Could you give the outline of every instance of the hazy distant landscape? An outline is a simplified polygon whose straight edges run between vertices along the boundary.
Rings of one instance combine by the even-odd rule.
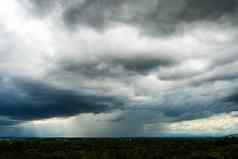
[[[224,159],[238,159],[238,139],[234,138],[185,138],[162,138],[105,138],[107,139],[99,138],[94,138],[88,139],[84,138],[72,139],[63,138],[47,139],[31,138],[25,139],[21,138],[17,139],[9,139],[5,138],[0,141],[0,159]]]

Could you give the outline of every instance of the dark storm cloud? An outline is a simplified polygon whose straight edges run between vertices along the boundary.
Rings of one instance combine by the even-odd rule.
[[[161,33],[171,33],[179,24],[184,23],[190,23],[198,21],[215,21],[219,20],[225,16],[230,21],[234,21],[237,14],[237,7],[238,5],[236,0],[225,0],[219,1],[219,3],[215,0],[204,0],[200,1],[188,0],[183,0],[179,1],[173,0],[155,0],[151,1],[151,6],[142,1],[125,0],[121,1],[111,0],[87,0],[83,3],[80,3],[72,7],[66,8],[63,14],[63,19],[66,25],[71,28],[80,25],[85,25],[90,26],[97,29],[101,29],[110,26],[111,22],[120,22],[135,25],[142,28],[143,32],[147,32],[151,34]]]
[[[21,122],[18,120],[13,120],[5,118],[0,118],[0,127],[3,126],[15,125],[19,123]]]
[[[10,85],[12,86],[6,87],[7,83],[1,83],[1,87],[3,88],[0,92],[1,96],[0,99],[0,115],[7,117],[11,119],[22,120],[32,120],[49,118],[54,117],[64,117],[76,115],[82,113],[97,113],[106,112],[111,110],[115,108],[119,108],[118,104],[122,104],[116,100],[111,97],[102,97],[94,95],[86,95],[49,86],[41,82],[25,80],[18,80],[20,79],[12,81],[14,82]],[[7,120],[3,122],[8,122]]]
[[[224,99],[225,102],[228,102],[234,105],[236,105],[234,106],[238,108],[238,92],[235,92],[233,93]]]
[[[147,108],[137,109],[132,109],[135,111],[139,111],[137,112],[143,111],[147,111],[148,114],[153,114],[155,115],[151,116],[150,120],[156,120],[156,119],[161,122],[176,122],[194,120],[198,119],[207,118],[217,114],[221,114],[225,112],[229,113],[238,109],[230,108],[227,106],[230,104],[222,104],[218,102],[206,103],[195,103],[189,104],[185,101],[184,103],[180,103],[175,106],[173,106],[169,101],[166,103],[164,103],[164,107],[160,107],[149,109],[151,108]],[[162,118],[157,114],[161,114],[162,113],[164,117]],[[148,120],[144,122],[149,122],[149,120]],[[148,107],[152,107],[148,105]],[[155,116],[157,115],[158,117]]]
[[[162,9],[164,6],[161,7],[160,4],[165,5],[165,7],[170,7],[164,2],[154,1],[153,0],[149,6],[142,1],[124,0],[120,1],[112,0],[89,0],[82,3],[84,4],[80,3],[72,7],[66,8],[63,14],[63,20],[68,27],[71,28],[79,27],[84,25],[92,27],[98,30],[102,30],[118,22],[120,23],[124,23],[138,26],[145,29],[144,31],[146,32],[150,30],[156,30],[162,33],[162,32],[158,30],[166,31],[170,31],[173,27],[172,26],[173,17],[177,11],[177,7],[173,10],[169,8],[169,11]],[[168,13],[173,15],[166,15],[166,12],[170,12]],[[160,16],[161,13],[164,16]]]
[[[161,66],[169,66],[175,64],[176,64],[176,60],[170,57],[159,57],[161,58],[147,56],[145,52],[144,57],[141,57],[139,56],[135,58],[126,58],[120,57],[122,58],[117,58],[113,59],[111,63],[120,65],[124,67],[124,68],[128,70],[133,71],[140,73],[144,73],[147,72],[147,73],[154,69],[158,68]]]
[[[188,21],[201,20],[216,20],[222,17],[223,16],[236,16],[237,14],[238,9],[237,11],[238,2],[235,0],[220,0],[218,4],[216,0],[203,0],[197,1],[191,0],[187,0],[184,11],[180,14],[180,17]]]
[[[85,61],[78,61],[74,59],[67,59],[69,60],[64,59],[60,62],[57,64],[59,72],[63,71],[75,73],[95,78],[102,78],[107,77],[118,78],[133,75],[139,74],[143,74],[144,75],[149,73],[155,69],[159,69],[159,67],[164,66],[172,66],[176,64],[177,63],[176,59],[175,59],[171,57],[154,57],[150,55],[146,56],[146,52],[143,56],[139,55],[137,57],[109,56],[98,58],[97,60],[84,62]]]
[[[198,21],[209,21],[216,22],[225,17],[225,21],[230,22],[235,22],[238,11],[237,7],[238,3],[236,0],[221,0],[218,4],[216,0],[203,0],[199,1],[189,0],[153,0],[148,3],[142,0],[134,1],[136,0],[83,0],[73,1],[71,4],[60,0],[54,0],[50,1],[44,0],[43,1],[31,0],[37,14],[45,15],[56,8],[58,3],[63,8],[62,19],[67,27],[71,29],[74,29],[81,26],[89,26],[98,30],[103,30],[117,22],[134,25],[142,29],[142,31],[151,35],[162,34],[170,34],[176,29],[179,24],[186,23],[192,23]]]
[[[205,103],[201,104],[197,103],[193,103],[193,105],[188,106],[187,104],[186,107],[182,105],[180,107],[178,104],[177,108],[169,108],[165,110],[163,110],[165,116],[171,118],[171,121],[176,122],[193,120],[206,118],[219,114],[225,113],[229,113],[233,111],[237,111],[238,109],[238,108],[231,107],[229,104],[225,103],[221,103],[217,102],[218,103],[213,102],[215,103]]]
[[[88,114],[84,117],[81,113],[101,113],[95,122],[109,123],[107,136],[142,133],[144,126],[148,123],[176,122],[207,118],[221,114],[238,111],[238,93],[229,93],[237,84],[238,75],[237,50],[237,35],[236,18],[238,14],[236,0],[169,0],[74,0],[70,1],[60,0],[26,0],[19,2],[15,0],[11,0],[5,3],[13,6],[10,10],[2,8],[0,19],[2,23],[0,37],[0,75],[8,74],[24,78],[24,79],[6,77],[0,78],[0,126],[22,125],[21,122],[34,120],[49,119],[55,117],[71,117],[94,118]],[[112,113],[118,109],[123,110],[119,116]],[[99,130],[93,126],[92,132],[99,132],[103,129],[99,126]],[[38,81],[29,80],[29,78],[38,79]],[[98,95],[93,95],[85,92],[92,92]],[[112,116],[107,118],[107,111]],[[108,95],[100,97],[99,93]],[[29,12],[25,12],[21,9],[28,9]],[[24,4],[23,8],[17,4]]]
[[[63,19],[65,22],[69,27],[73,27],[78,24],[84,24],[89,26],[93,26],[96,28],[103,28],[105,24],[105,20],[106,20],[103,14],[103,3],[100,1],[90,0],[86,0],[88,1],[85,1],[69,8],[64,12]]]

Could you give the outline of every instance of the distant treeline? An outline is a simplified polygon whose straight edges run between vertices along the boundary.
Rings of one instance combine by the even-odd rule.
[[[30,138],[19,138],[15,139],[5,138],[0,141],[0,159],[238,159],[238,139],[229,137],[227,138],[176,138],[178,139],[172,138],[123,138],[94,138],[88,139],[80,138],[76,139],[62,138],[50,138],[46,139]]]

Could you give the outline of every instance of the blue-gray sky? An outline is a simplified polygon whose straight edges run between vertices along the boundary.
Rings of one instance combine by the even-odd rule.
[[[74,0],[70,1],[58,0],[9,0],[1,2],[0,9],[0,136],[49,136],[84,137],[147,136],[220,135],[237,133],[238,123],[238,31],[237,27],[238,5],[237,0],[207,0],[99,0]]]

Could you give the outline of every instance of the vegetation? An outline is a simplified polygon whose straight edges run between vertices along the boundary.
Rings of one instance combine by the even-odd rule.
[[[160,139],[156,138],[146,139],[141,138],[135,139],[122,138],[114,139],[62,139],[5,139],[0,141],[0,159],[238,159],[238,140],[234,138],[220,139]]]

